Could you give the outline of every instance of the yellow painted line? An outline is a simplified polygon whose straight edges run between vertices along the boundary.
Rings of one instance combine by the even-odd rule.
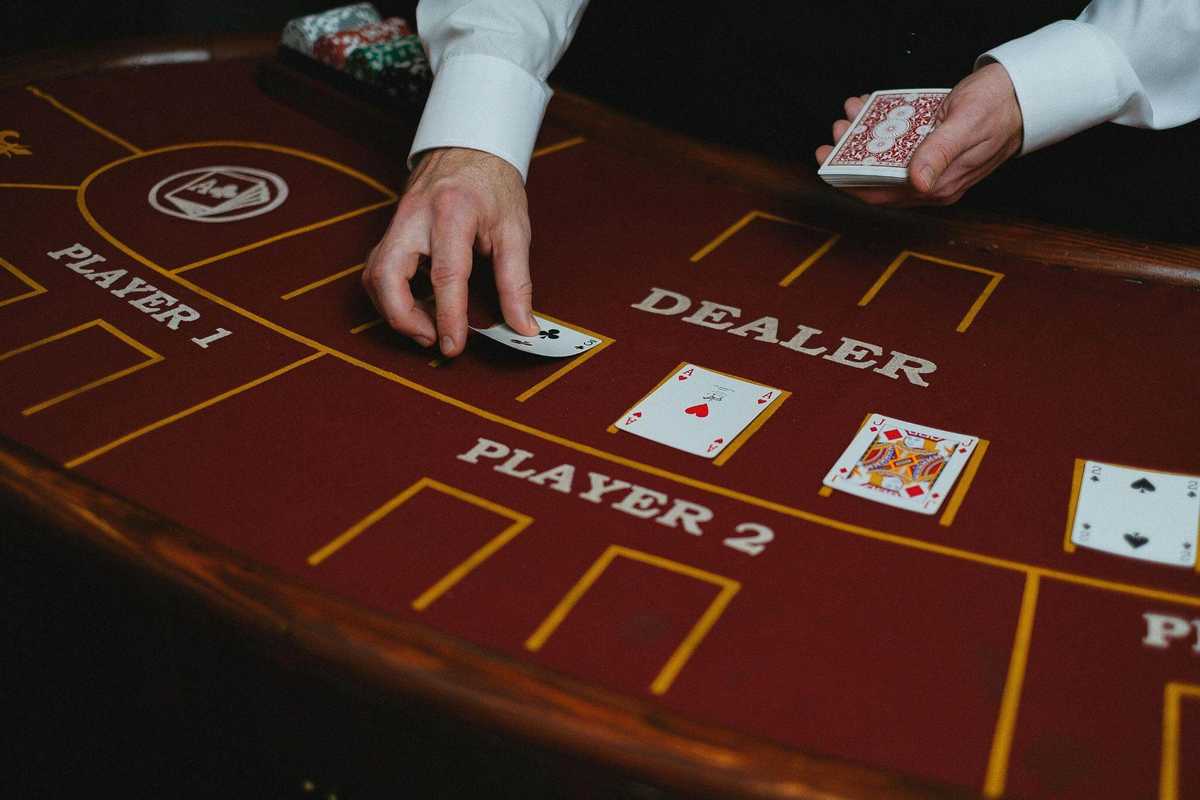
[[[697,262],[705,257],[740,230],[745,227],[762,213],[758,211],[752,210],[722,232],[715,238],[695,252],[690,258],[691,263]]]
[[[452,588],[533,522],[533,518],[490,500],[427,477],[423,477],[366,516],[330,542],[310,555],[307,560],[310,566],[317,566],[424,489],[430,489],[504,517],[512,521],[504,530],[451,570],[413,601],[412,606],[415,610],[422,611]]]
[[[580,144],[586,141],[585,137],[577,136],[540,148],[533,151],[532,157],[535,158],[551,154]]]
[[[5,259],[0,258],[0,267],[11,274],[18,280],[30,288],[30,291],[11,297],[0,300],[0,307],[15,303],[47,292],[46,288]]]
[[[64,466],[68,469],[73,469],[107,452],[153,431],[210,407],[269,381],[294,369],[322,357],[324,353],[316,352],[269,373],[168,416],[151,423],[68,461]]]
[[[337,272],[291,291],[281,296],[281,299],[286,301],[360,271],[366,266],[364,262]]]
[[[336,349],[256,314],[182,277],[174,275],[127,245],[100,225],[87,206],[86,189],[94,178],[127,159],[121,159],[100,168],[85,180],[77,197],[77,204],[82,217],[101,237],[139,263],[211,302],[279,334],[439,402],[444,403],[478,418],[583,454],[701,491],[845,533],[988,566],[1021,572],[1140,597],[1200,607],[1200,596],[1181,594],[1136,585],[1098,579],[938,544],[845,522],[634,460],[540,429],[473,405]]]
[[[952,525],[979,468],[990,443],[985,439],[980,439],[978,443],[946,505],[945,509],[939,521],[939,525],[947,527]]]
[[[385,319],[379,318],[356,326],[350,330],[350,334],[357,334],[378,326],[384,323]]]
[[[729,460],[779,409],[786,400],[791,396],[792,392],[780,390],[780,395],[746,427],[713,461],[714,465],[721,466]]]
[[[68,107],[52,96],[31,85],[25,87],[32,94],[47,102],[57,109],[81,124],[113,142],[135,154],[141,154],[143,151],[126,140],[89,119],[78,112]]]
[[[572,358],[563,366],[541,381],[519,394],[516,398],[516,402],[524,402],[563,377],[570,372],[585,363],[615,341],[611,338],[569,322],[552,317],[539,311],[534,311],[538,316],[560,325],[574,329],[591,337],[600,340],[599,344],[582,354]]]
[[[535,652],[540,649],[609,565],[618,557],[623,557],[719,586],[719,593],[673,653],[651,684],[653,694],[664,694],[705,636],[723,613],[732,598],[740,588],[740,582],[695,567],[640,551],[611,544],[566,594],[525,643],[527,649]]]
[[[909,256],[939,265],[989,276],[990,280],[956,327],[956,331],[960,333],[965,332],[970,326],[1003,277],[1003,273],[972,265],[945,259],[904,249],[889,265],[858,303],[861,308],[868,305]]]
[[[74,191],[78,190],[78,185],[43,184],[41,183],[0,183],[0,188],[5,189],[55,190]]]
[[[127,376],[139,370],[163,360],[163,356],[101,319],[96,319],[0,354],[0,362],[33,350],[44,345],[63,339],[93,327],[99,327],[145,356],[146,360],[124,369],[113,372],[82,386],[69,390],[42,402],[26,408],[21,412],[23,416],[30,416],[90,390]]]
[[[1063,544],[1064,551],[1068,553],[1075,553],[1076,547],[1072,539],[1073,525],[1082,485],[1085,460],[1076,458],[1074,462],[1072,485],[1068,506]]]
[[[841,238],[841,234],[834,234],[816,250],[793,269],[790,273],[780,280],[778,285],[785,288],[789,286],[797,279],[806,272],[808,268],[827,253]]]
[[[1179,756],[1181,733],[1181,705],[1184,698],[1200,699],[1200,685],[1173,681],[1166,684],[1164,691],[1164,697],[1162,727],[1162,745],[1159,790],[1159,800],[1179,800]]]
[[[988,797],[1000,797],[1004,793],[1008,766],[1032,635],[1039,588],[1039,575],[1031,573],[1026,578],[1010,662],[989,758],[984,788],[984,794]]]
[[[352,210],[339,215],[302,226],[232,249],[216,255],[195,261],[172,270],[176,274],[181,274],[233,256],[241,254],[289,238],[316,230],[368,213],[396,202],[395,198],[387,199]]]

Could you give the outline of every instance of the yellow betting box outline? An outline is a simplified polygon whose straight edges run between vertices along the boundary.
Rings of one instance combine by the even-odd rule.
[[[841,237],[841,234],[759,210],[752,210],[689,257],[692,263],[698,262],[738,232],[757,219],[762,219],[801,227],[829,235],[827,239],[777,283],[781,287],[788,287],[811,266],[834,246]]]
[[[69,390],[49,399],[24,409],[21,415],[28,416],[40,412],[61,402],[131,374],[161,361],[164,357],[106,321],[101,319],[96,319],[14,349],[0,355],[0,362],[94,327],[100,328],[145,356],[145,360],[131,366],[108,374],[79,387]]]
[[[1181,719],[1181,705],[1184,700],[1200,701],[1200,684],[1191,684],[1174,680],[1165,685],[1162,724],[1162,746],[1158,800],[1178,800],[1179,794]],[[1197,786],[1189,786],[1194,791]]]
[[[103,127],[62,103],[54,97],[44,92],[32,85],[27,85],[25,89],[35,96],[45,101],[78,123],[134,154],[143,152],[142,150],[116,134]]]
[[[341,534],[309,556],[306,560],[310,566],[316,567],[368,529],[423,490],[430,489],[504,517],[512,521],[506,528],[418,596],[411,604],[415,610],[422,611],[462,580],[532,523],[534,518],[487,499],[427,477],[423,477],[357,522]]]
[[[745,427],[711,462],[716,466],[722,466],[773,416],[792,393],[781,389],[776,389],[778,396]],[[685,366],[692,362],[683,361],[679,363],[646,394],[622,413],[621,418],[625,417],[657,391]],[[758,382],[728,373],[694,364],[701,369],[736,380],[754,383]],[[606,427],[607,433],[618,433],[620,430],[614,423]]]
[[[93,230],[128,256],[167,279],[244,318],[287,338],[307,345],[322,355],[330,355],[344,363],[486,421],[595,458],[724,498],[854,536],[989,567],[1016,572],[1026,577],[1027,593],[1030,580],[1045,578],[1137,597],[1200,607],[1200,596],[1168,591],[1146,586],[1104,579],[933,543],[917,538],[861,526],[633,460],[520,422],[471,404],[336,349],[272,321],[171,272],[131,248],[100,225],[88,207],[85,192],[93,179],[124,160],[120,160],[100,166],[80,186],[75,198],[80,214]],[[1007,747],[1003,748],[1003,760],[994,745],[989,774],[1002,774],[1007,767]]]
[[[622,557],[716,585],[720,591],[676,649],[650,685],[651,692],[660,696],[668,690],[678,674],[707,634],[715,624],[741,586],[738,581],[669,559],[617,545],[610,545],[566,594],[525,643],[525,647],[532,652],[538,651],[564,620],[578,602],[616,558]]]
[[[863,307],[869,304],[905,261],[910,257],[939,265],[990,276],[989,281],[956,327],[956,332],[963,333],[968,329],[1003,277],[1003,273],[908,250],[904,250],[896,257],[858,302],[858,306]]]
[[[1074,462],[1071,489],[1069,497],[1063,544],[1063,551],[1069,554],[1076,553],[1076,546],[1072,539],[1075,517],[1077,512],[1079,499],[1082,489],[1085,465],[1089,459],[1075,458]],[[1110,466],[1157,474],[1176,476],[1180,474],[1163,470],[1106,462],[1096,462]],[[1200,557],[1199,555],[1193,568],[1195,572],[1200,572]],[[1200,526],[1196,532],[1200,540]]]
[[[280,296],[281,300],[287,301],[348,276],[352,275],[363,270],[365,266],[365,262],[339,271],[314,281],[284,294]]]
[[[0,298],[0,308],[8,305],[46,293],[47,289],[34,280],[14,265],[0,257],[0,267],[11,274],[30,289],[30,291],[6,298]]]

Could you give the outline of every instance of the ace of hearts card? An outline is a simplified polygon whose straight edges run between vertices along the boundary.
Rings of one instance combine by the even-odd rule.
[[[939,510],[979,442],[978,437],[955,433],[872,413],[823,480],[825,486],[884,504],[924,514],[934,514]]]
[[[706,458],[716,458],[749,425],[761,414],[778,401],[783,393],[778,389],[716,372],[693,364],[685,363],[641,401],[614,423],[616,428]]]

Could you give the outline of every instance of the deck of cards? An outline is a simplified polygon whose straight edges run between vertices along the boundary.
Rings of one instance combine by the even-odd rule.
[[[908,165],[916,149],[936,126],[938,110],[950,89],[899,89],[873,92],[818,171],[818,175],[829,184],[840,187],[897,186],[906,182]]]
[[[823,480],[825,486],[884,504],[924,514],[934,514],[939,510],[979,442],[978,437],[945,431],[872,413]]]

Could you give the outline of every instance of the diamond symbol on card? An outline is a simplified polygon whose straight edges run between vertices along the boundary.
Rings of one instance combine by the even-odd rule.
[[[893,428],[888,430],[883,433],[883,436],[887,439],[893,441],[903,436],[903,433],[897,429]]]
[[[910,486],[903,491],[911,497],[917,497],[925,493],[923,489],[919,486]]]

